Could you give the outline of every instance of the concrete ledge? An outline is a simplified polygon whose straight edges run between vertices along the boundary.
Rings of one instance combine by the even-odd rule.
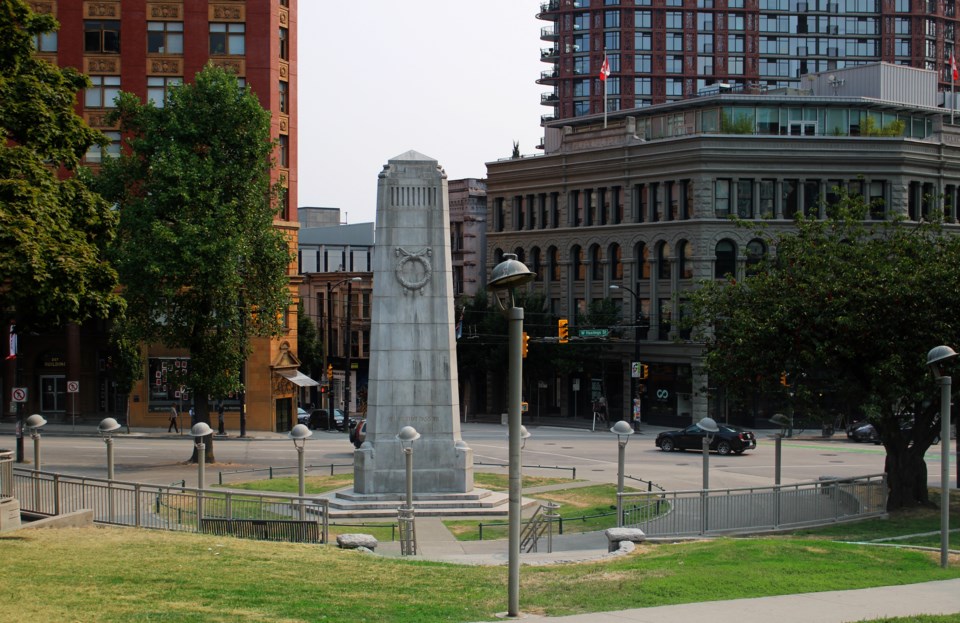
[[[61,528],[78,527],[88,527],[94,525],[93,516],[93,511],[90,509],[82,509],[74,512],[50,517],[42,516],[34,521],[27,521],[22,523],[21,530],[26,529]],[[24,518],[30,517],[28,513],[23,513]]]
[[[625,528],[619,527],[617,528],[609,528],[604,531],[608,544],[608,552],[613,552],[622,548],[624,543],[630,543],[632,545],[646,541],[646,535],[642,530],[635,528]]]

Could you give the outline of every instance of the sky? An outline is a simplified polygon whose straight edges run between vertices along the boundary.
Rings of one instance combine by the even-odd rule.
[[[539,117],[553,110],[540,104],[540,94],[551,88],[534,82],[549,65],[540,61],[540,49],[550,44],[539,39],[541,28],[551,23],[536,19],[541,0],[377,0],[338,2],[327,0],[298,0],[299,206],[340,207],[342,221],[352,223],[375,221],[377,178],[387,160],[413,149],[438,161],[450,179],[486,177],[486,162],[509,157],[516,140],[523,155],[542,153],[535,149],[543,134]]]

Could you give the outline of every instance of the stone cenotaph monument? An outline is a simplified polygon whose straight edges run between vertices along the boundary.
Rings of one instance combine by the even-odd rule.
[[[357,498],[401,499],[406,487],[405,458],[397,435],[404,426],[412,426],[422,436],[414,442],[413,487],[416,499],[435,499],[473,491],[473,452],[461,438],[448,198],[446,175],[436,160],[411,150],[388,161],[379,176],[376,221],[376,246],[374,254],[366,440],[355,453],[353,495]]]

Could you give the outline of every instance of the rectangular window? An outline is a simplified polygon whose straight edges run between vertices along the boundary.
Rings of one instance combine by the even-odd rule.
[[[742,35],[728,35],[728,52],[744,53],[744,47],[745,37]]]
[[[635,78],[635,95],[651,95],[651,78]]]
[[[84,20],[84,51],[87,53],[120,53],[120,21]]]
[[[620,10],[609,10],[605,11],[604,18],[604,28],[620,28]]]
[[[278,147],[279,149],[279,165],[285,168],[289,168],[289,137],[286,135],[279,135]]]
[[[241,55],[245,54],[245,23],[209,23],[209,53],[212,55]]]
[[[635,55],[635,71],[638,73],[650,73],[652,64],[652,56],[648,55]]]
[[[727,64],[727,70],[729,74],[734,75],[744,75],[744,57],[729,57]]]
[[[737,183],[737,215],[742,218],[753,218],[753,180],[739,180]]]
[[[713,31],[713,14],[701,12],[697,14],[698,31],[702,33]]]
[[[120,76],[91,76],[90,79],[92,84],[85,92],[84,106],[87,108],[115,108],[115,98],[119,95],[120,89]]]
[[[34,36],[34,45],[37,52],[42,53],[54,53],[58,51],[58,39],[57,32],[55,31]]]
[[[637,51],[652,51],[652,34],[650,33],[637,32],[635,35],[635,42],[634,46]]]
[[[590,60],[589,56],[578,56],[574,58],[574,75],[589,75],[592,73],[590,67]]]
[[[667,11],[666,14],[666,28],[671,29],[675,29],[679,30],[683,28],[682,12],[678,11]]]
[[[119,157],[121,149],[121,135],[119,131],[104,131],[103,133],[111,140],[105,149],[98,145],[92,145],[88,150],[85,156],[86,162],[93,164],[102,162],[105,157],[115,158]]]
[[[147,52],[153,54],[183,54],[183,22],[147,22]]]
[[[611,32],[604,32],[604,50],[620,50],[620,31],[613,31]]]
[[[652,15],[651,11],[645,10],[635,11],[635,28],[652,28]]]
[[[759,216],[762,218],[773,218],[775,207],[775,180],[761,180],[759,187]]]
[[[666,96],[682,97],[683,93],[683,80],[681,79],[668,78],[666,81]]]
[[[667,56],[666,61],[666,73],[683,73],[683,56]]]
[[[714,208],[716,217],[727,217],[730,213],[730,180],[715,180]]]
[[[182,84],[182,77],[160,77],[152,76],[147,78],[147,100],[159,108],[163,108],[168,98],[170,89],[175,86]]]
[[[683,51],[683,33],[666,33],[666,49],[670,51]]]
[[[284,27],[279,27],[279,57],[283,60],[289,60],[289,33],[288,29]]]
[[[285,81],[280,81],[278,85],[279,99],[279,109],[281,113],[289,114],[289,84]]]
[[[783,218],[788,219],[794,219],[797,213],[799,205],[798,180],[784,180],[782,183],[782,196]]]

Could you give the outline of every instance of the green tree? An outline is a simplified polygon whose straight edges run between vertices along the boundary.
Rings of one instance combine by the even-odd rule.
[[[197,74],[194,82],[172,90],[163,108],[141,104],[133,94],[121,93],[114,116],[128,140],[124,156],[104,164],[99,180],[103,194],[118,204],[120,215],[119,236],[113,249],[128,306],[123,337],[134,343],[157,343],[190,350],[191,362],[183,382],[192,390],[198,421],[209,422],[207,397],[219,397],[240,389],[239,371],[250,350],[249,337],[280,334],[291,302],[287,272],[291,256],[285,236],[273,226],[280,189],[270,181],[273,147],[270,136],[270,117],[250,91],[240,87],[234,75],[210,66]],[[207,460],[214,461],[211,441],[207,441]]]
[[[319,378],[319,374],[324,373],[322,369],[323,361],[323,345],[317,328],[315,319],[304,313],[302,302],[298,307],[297,355],[302,367],[306,369],[312,378]]]
[[[960,344],[960,321],[952,312],[960,302],[960,237],[946,234],[937,223],[867,222],[868,207],[861,197],[842,196],[826,221],[798,219],[795,232],[774,233],[761,228],[757,233],[765,238],[777,255],[743,281],[708,282],[691,297],[695,337],[706,345],[705,364],[711,383],[743,398],[755,391],[779,392],[798,410],[815,413],[823,379],[831,379],[831,386],[842,388],[847,400],[877,427],[886,450],[890,509],[928,503],[925,453],[939,431],[938,393],[925,364],[926,353],[937,344]],[[901,426],[910,420],[914,424],[908,433]],[[780,385],[784,372],[788,387]]]
[[[105,141],[104,135],[88,127],[75,111],[76,93],[90,85],[86,77],[69,68],[59,68],[33,56],[35,36],[58,29],[54,18],[33,14],[22,0],[0,0],[0,120],[5,138],[0,143],[0,310],[6,321],[15,318],[19,328],[43,329],[95,317],[105,318],[123,302],[115,293],[118,275],[104,257],[117,221],[108,203],[90,189],[83,178],[72,174],[89,146]]]

